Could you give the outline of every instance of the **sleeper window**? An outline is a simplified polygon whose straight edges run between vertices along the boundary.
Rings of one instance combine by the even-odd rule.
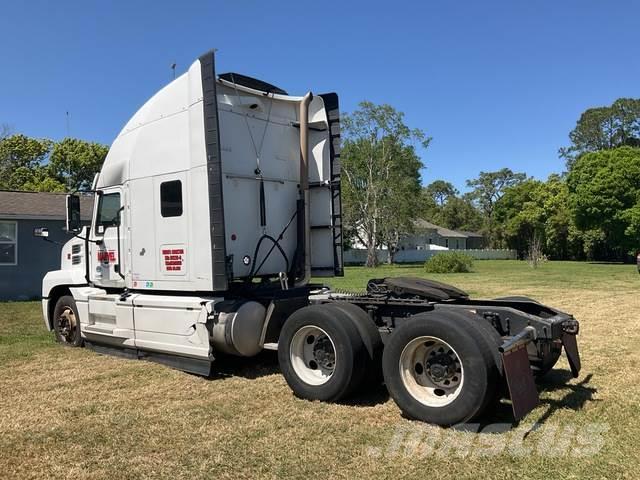
[[[174,217],[181,216],[183,212],[182,197],[182,189],[180,180],[173,181],[165,182],[160,185],[161,209],[161,213],[162,217]]]

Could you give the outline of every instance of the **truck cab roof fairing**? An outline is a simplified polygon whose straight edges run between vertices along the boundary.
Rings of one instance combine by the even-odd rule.
[[[200,60],[191,65],[188,71],[171,82],[150,98],[128,121],[112,144],[100,174],[96,187],[100,188],[123,184],[127,180],[161,174],[171,171],[185,170],[206,164],[203,132],[202,131],[202,85]]]

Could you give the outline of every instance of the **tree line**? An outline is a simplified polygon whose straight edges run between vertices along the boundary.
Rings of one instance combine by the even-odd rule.
[[[77,191],[90,188],[95,175],[100,169],[108,152],[108,146],[75,138],[66,138],[57,142],[49,139],[35,138],[13,133],[7,125],[0,128],[0,189],[51,192]]]
[[[514,248],[523,259],[534,246],[550,259],[627,260],[640,249],[640,99],[621,98],[609,106],[589,109],[583,112],[569,136],[570,145],[559,149],[559,157],[565,160],[565,170],[542,181],[504,167],[498,171],[484,172],[466,182],[468,191],[462,194],[449,182],[438,179],[421,188],[419,172],[423,165],[414,148],[416,139],[426,148],[429,139],[423,131],[410,129],[403,123],[403,115],[388,105],[377,106],[365,101],[352,115],[346,115],[342,156],[344,220],[347,239],[367,246],[368,254],[367,265],[377,265],[375,249],[385,245],[392,254],[400,237],[414,232],[414,220],[421,218],[450,229],[483,233],[489,248]]]
[[[481,173],[466,182],[467,192],[461,193],[449,182],[438,179],[423,187],[420,172],[424,165],[415,147],[428,148],[431,139],[423,130],[407,127],[403,114],[391,106],[362,102],[354,112],[343,116],[343,145],[341,155],[343,227],[346,246],[357,241],[368,249],[367,265],[377,265],[376,250],[383,246],[388,248],[390,262],[402,236],[413,233],[415,220],[421,218],[451,229],[483,233],[489,247],[515,249],[522,258],[536,245],[551,259],[626,260],[640,249],[640,99],[620,98],[607,107],[591,108],[583,112],[569,136],[570,145],[559,149],[559,157],[565,160],[566,170],[541,181],[507,168]],[[60,141],[34,138],[12,132],[9,127],[3,125],[0,129],[0,189],[40,191],[72,191],[88,189],[107,156],[108,146],[75,138],[66,138]]]

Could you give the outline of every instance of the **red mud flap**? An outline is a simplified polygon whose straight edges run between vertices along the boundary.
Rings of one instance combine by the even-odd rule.
[[[530,365],[527,350],[526,343],[520,343],[508,350],[501,353],[505,374],[512,404],[513,413],[516,420],[519,420],[536,407],[539,403],[539,397]]]
[[[574,378],[578,377],[581,367],[581,362],[578,349],[576,335],[574,334],[564,332],[562,336],[562,341],[571,371]]]

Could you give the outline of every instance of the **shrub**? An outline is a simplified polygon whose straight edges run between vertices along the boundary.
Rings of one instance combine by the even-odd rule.
[[[459,273],[470,272],[472,269],[474,259],[470,255],[459,252],[451,251],[447,252],[439,253],[428,259],[426,261],[424,265],[425,271],[429,273]]]

